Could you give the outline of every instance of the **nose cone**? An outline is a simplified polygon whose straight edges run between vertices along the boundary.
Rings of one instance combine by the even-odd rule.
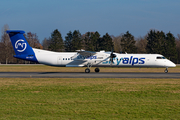
[[[175,66],[177,65],[172,62],[168,60],[168,65],[166,66],[171,67],[177,67]]]
[[[172,67],[176,67],[176,63],[175,65],[172,61]]]

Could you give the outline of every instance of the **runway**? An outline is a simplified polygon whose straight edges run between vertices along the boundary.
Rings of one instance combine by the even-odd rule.
[[[116,72],[110,73],[112,72],[93,73],[75,72],[71,73],[73,72],[0,72],[0,78],[180,78],[180,73],[155,73],[133,72],[128,72],[122,73],[124,72],[118,73],[120,72]]]

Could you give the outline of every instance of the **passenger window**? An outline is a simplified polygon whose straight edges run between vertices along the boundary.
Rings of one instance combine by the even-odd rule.
[[[70,58],[67,59],[70,60]]]

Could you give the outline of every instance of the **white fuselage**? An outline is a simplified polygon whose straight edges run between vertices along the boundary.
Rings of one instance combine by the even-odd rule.
[[[33,48],[33,50],[37,59],[37,60],[40,64],[44,64],[53,66],[72,67],[84,67],[91,63],[92,66],[101,67],[109,67],[107,66],[116,67],[167,67],[175,67],[176,65],[172,62],[169,60],[164,58],[162,55],[158,54],[123,54],[113,53],[117,55],[116,56],[114,59],[112,65],[109,59],[110,53],[111,52],[96,52],[96,54],[89,57],[78,54],[78,52],[55,52],[38,49]]]

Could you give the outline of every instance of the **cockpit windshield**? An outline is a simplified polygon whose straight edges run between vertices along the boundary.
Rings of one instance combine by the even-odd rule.
[[[157,59],[167,59],[163,56],[157,56],[156,60]]]

